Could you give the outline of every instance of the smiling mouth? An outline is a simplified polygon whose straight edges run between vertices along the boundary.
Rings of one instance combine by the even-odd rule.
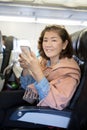
[[[51,49],[46,49],[46,52],[51,52],[53,50]]]

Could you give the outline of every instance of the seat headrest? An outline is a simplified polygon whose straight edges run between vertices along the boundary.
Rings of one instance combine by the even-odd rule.
[[[85,29],[74,33],[71,35],[73,48],[74,50],[74,56],[76,56],[77,60],[81,66],[82,63],[83,65],[86,60],[87,62],[87,29]]]
[[[85,85],[86,81],[85,83],[86,79],[87,75],[86,77],[87,69],[87,29],[85,29],[74,33],[71,35],[73,48],[74,50],[74,57],[75,59],[79,64],[81,71],[81,79],[79,84],[75,92],[73,97],[72,98],[68,107],[71,109],[75,108],[75,106],[77,103],[82,91],[83,87],[85,87],[86,83]]]
[[[80,33],[77,45],[77,52],[78,56],[81,60],[86,61],[87,59],[87,29],[84,30]]]

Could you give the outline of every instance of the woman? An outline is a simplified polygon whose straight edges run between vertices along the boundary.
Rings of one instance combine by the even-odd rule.
[[[39,96],[39,101],[37,105],[38,106],[48,106],[55,109],[61,110],[65,108],[69,103],[80,81],[80,69],[76,61],[72,58],[73,52],[73,50],[70,36],[69,35],[65,28],[63,26],[55,25],[49,25],[51,26],[46,26],[42,32],[39,38],[38,44],[38,48],[40,56],[40,57],[38,60],[37,58],[34,53],[35,52],[30,51],[26,52],[27,51],[23,50],[23,53],[20,54],[20,58],[19,60],[20,64],[23,69],[23,72],[21,78],[20,76],[21,86],[22,88],[26,89],[27,87],[33,89],[31,90]]]

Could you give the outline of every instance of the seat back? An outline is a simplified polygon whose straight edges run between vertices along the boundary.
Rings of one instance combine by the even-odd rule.
[[[3,50],[2,39],[2,35],[0,30],[0,92],[2,90],[4,82],[4,80],[2,80],[1,67],[3,60]]]
[[[2,40],[2,35],[0,30],[0,70],[1,72],[1,68],[3,57],[3,53]]]
[[[19,83],[19,82],[15,75],[14,70],[13,72],[13,68],[14,62],[12,58],[11,60],[12,56],[11,56],[14,49],[14,46],[16,46],[16,41],[15,43],[16,38],[12,36],[7,36],[9,37],[6,37],[5,41],[5,45],[6,47],[4,51],[3,52],[3,58],[1,68],[2,79],[4,79],[3,90],[7,90],[8,89],[13,90],[14,89],[18,89],[19,85],[18,87]],[[16,60],[15,58],[14,60]],[[16,56],[16,53],[15,54]]]
[[[74,55],[73,56],[79,65],[81,70],[81,78],[79,86],[78,86],[76,91],[70,102],[69,106],[67,106],[71,109],[73,109],[78,101],[80,95],[82,90],[85,85],[85,82],[87,78],[87,29],[85,29],[74,33],[71,35],[72,39],[72,43],[74,51]]]
[[[10,36],[6,38],[5,43],[6,47],[3,53],[3,60],[1,68],[1,72],[3,73],[4,69],[8,66],[10,57],[11,51],[13,48],[13,36]]]

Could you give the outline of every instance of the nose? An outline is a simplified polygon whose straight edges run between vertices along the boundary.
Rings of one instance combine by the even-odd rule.
[[[46,44],[47,46],[51,46],[51,41],[49,39]]]

